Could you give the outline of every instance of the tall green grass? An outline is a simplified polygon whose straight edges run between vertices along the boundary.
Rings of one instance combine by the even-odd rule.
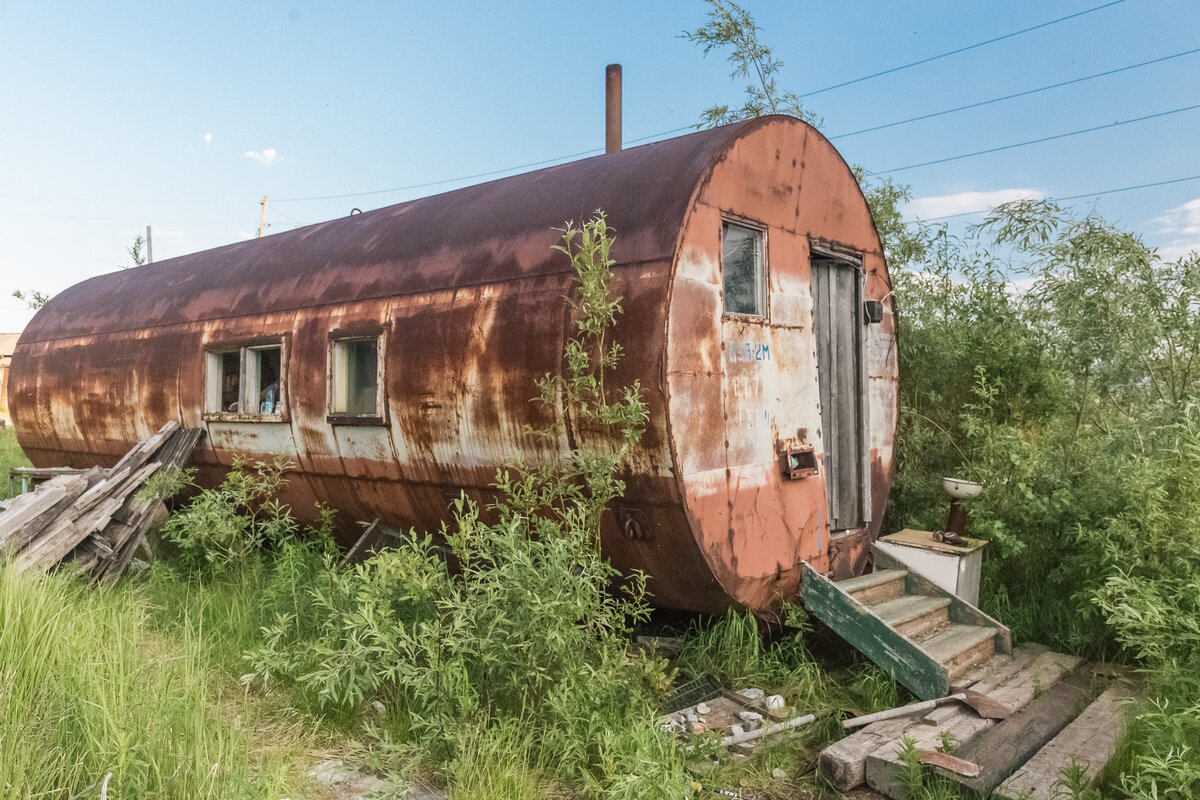
[[[9,476],[12,468],[17,467],[29,466],[30,462],[24,455],[17,442],[15,429],[10,426],[0,427],[0,498],[6,498],[10,496],[9,487]]]
[[[221,677],[209,668],[195,628],[185,625],[168,638],[149,631],[145,597],[130,588],[96,589],[66,576],[23,575],[4,567],[0,579],[0,798],[99,796],[99,787],[109,773],[108,798],[281,798],[296,781],[287,756],[257,757],[246,727],[237,725],[239,709],[251,720],[252,712],[220,697]]]

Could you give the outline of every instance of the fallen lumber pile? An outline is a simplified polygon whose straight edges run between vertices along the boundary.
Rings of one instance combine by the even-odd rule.
[[[1138,696],[1136,686],[1104,664],[1086,664],[1078,657],[1054,652],[1041,645],[1028,644],[1008,654],[1000,654],[959,678],[959,688],[969,687],[1005,707],[1011,714],[999,721],[981,716],[975,709],[956,704],[921,710],[914,703],[911,715],[879,719],[824,749],[818,759],[818,772],[837,790],[845,793],[865,783],[886,797],[902,800],[908,799],[909,775],[902,753],[909,741],[927,770],[964,787],[976,795],[1006,800],[1051,800],[1066,771],[1078,763],[1087,779],[1094,783],[1114,752],[1127,724],[1132,700]]]
[[[114,467],[64,472],[37,486],[33,491],[15,497],[0,515],[0,547],[18,570],[71,569],[97,580],[113,581],[126,569],[138,548],[146,544],[146,534],[166,517],[167,511],[161,498],[139,490],[154,476],[186,465],[204,430],[182,428],[174,420],[129,451]]]

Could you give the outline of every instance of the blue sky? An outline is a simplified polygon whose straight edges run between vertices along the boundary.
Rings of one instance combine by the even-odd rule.
[[[0,330],[20,330],[31,314],[8,292],[32,288],[52,292],[129,262],[124,249],[151,224],[156,260],[249,238],[256,230],[262,196],[268,195],[268,234],[489,179],[460,178],[593,151],[603,147],[603,70],[610,61],[624,64],[626,141],[693,125],[702,109],[716,102],[738,102],[740,91],[720,53],[707,56],[677,34],[704,24],[706,7],[700,0],[475,3],[357,2],[0,2]],[[1195,0],[1123,0],[1029,33],[806,98],[829,137],[1199,49],[1200,3]],[[783,67],[780,86],[803,94],[1101,6],[1106,0],[745,1]],[[1022,192],[1062,197],[1200,175],[1200,108],[1043,143],[892,173],[913,188],[911,213],[929,217],[977,209]],[[872,133],[833,139],[849,161],[880,171],[1200,105],[1200,52],[1073,85]],[[1200,245],[1200,179],[1083,200],[1174,256]],[[422,185],[434,185],[327,200],[298,200]]]

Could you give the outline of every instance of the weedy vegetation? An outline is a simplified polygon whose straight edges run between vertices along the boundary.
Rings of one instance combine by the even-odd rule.
[[[281,796],[305,783],[293,765],[304,738],[280,719],[272,720],[256,701],[237,694],[210,665],[197,627],[185,624],[167,636],[158,636],[151,622],[146,594],[134,585],[99,591],[65,575],[33,576],[3,568],[0,577],[0,798],[98,796],[103,783],[110,798],[255,798]],[[230,723],[239,715],[246,722],[239,730]],[[258,737],[272,742],[266,748]]]
[[[567,224],[560,248],[576,270],[572,302],[577,332],[566,345],[566,374],[543,379],[539,397],[559,422],[534,434],[557,443],[564,441],[563,414],[571,414],[579,427],[592,433],[588,443],[568,450],[563,458],[527,466],[519,459],[496,475],[494,502],[486,509],[464,495],[454,502],[452,516],[436,537],[421,534],[344,571],[327,568],[298,613],[282,613],[265,629],[265,641],[250,655],[249,685],[283,682],[306,708],[351,720],[368,700],[383,702],[384,718],[369,723],[371,757],[394,768],[419,766],[460,791],[498,771],[514,794],[542,779],[567,781],[593,797],[669,797],[682,792],[682,761],[670,736],[655,724],[655,691],[667,683],[664,663],[628,653],[630,625],[648,616],[644,576],[633,575],[615,592],[616,571],[601,555],[598,540],[601,513],[625,487],[615,474],[638,439],[647,414],[637,385],[609,388],[604,380],[620,362],[621,346],[608,340],[621,300],[610,295],[612,237],[602,213],[579,227]]]
[[[15,429],[10,426],[0,427],[0,497],[6,498],[10,496],[10,472],[12,468],[29,466],[30,463],[21,450],[17,442]]]

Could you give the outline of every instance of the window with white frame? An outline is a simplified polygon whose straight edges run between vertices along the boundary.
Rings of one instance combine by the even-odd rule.
[[[272,342],[256,345],[209,348],[206,358],[206,388],[205,415],[223,418],[282,419],[284,404],[282,376],[283,342]]]
[[[764,253],[764,230],[725,221],[722,227],[722,267],[725,313],[766,317],[766,273]]]
[[[383,339],[380,335],[331,339],[330,347],[330,361],[329,414],[335,418],[375,420],[382,417],[384,402],[381,375]]]

